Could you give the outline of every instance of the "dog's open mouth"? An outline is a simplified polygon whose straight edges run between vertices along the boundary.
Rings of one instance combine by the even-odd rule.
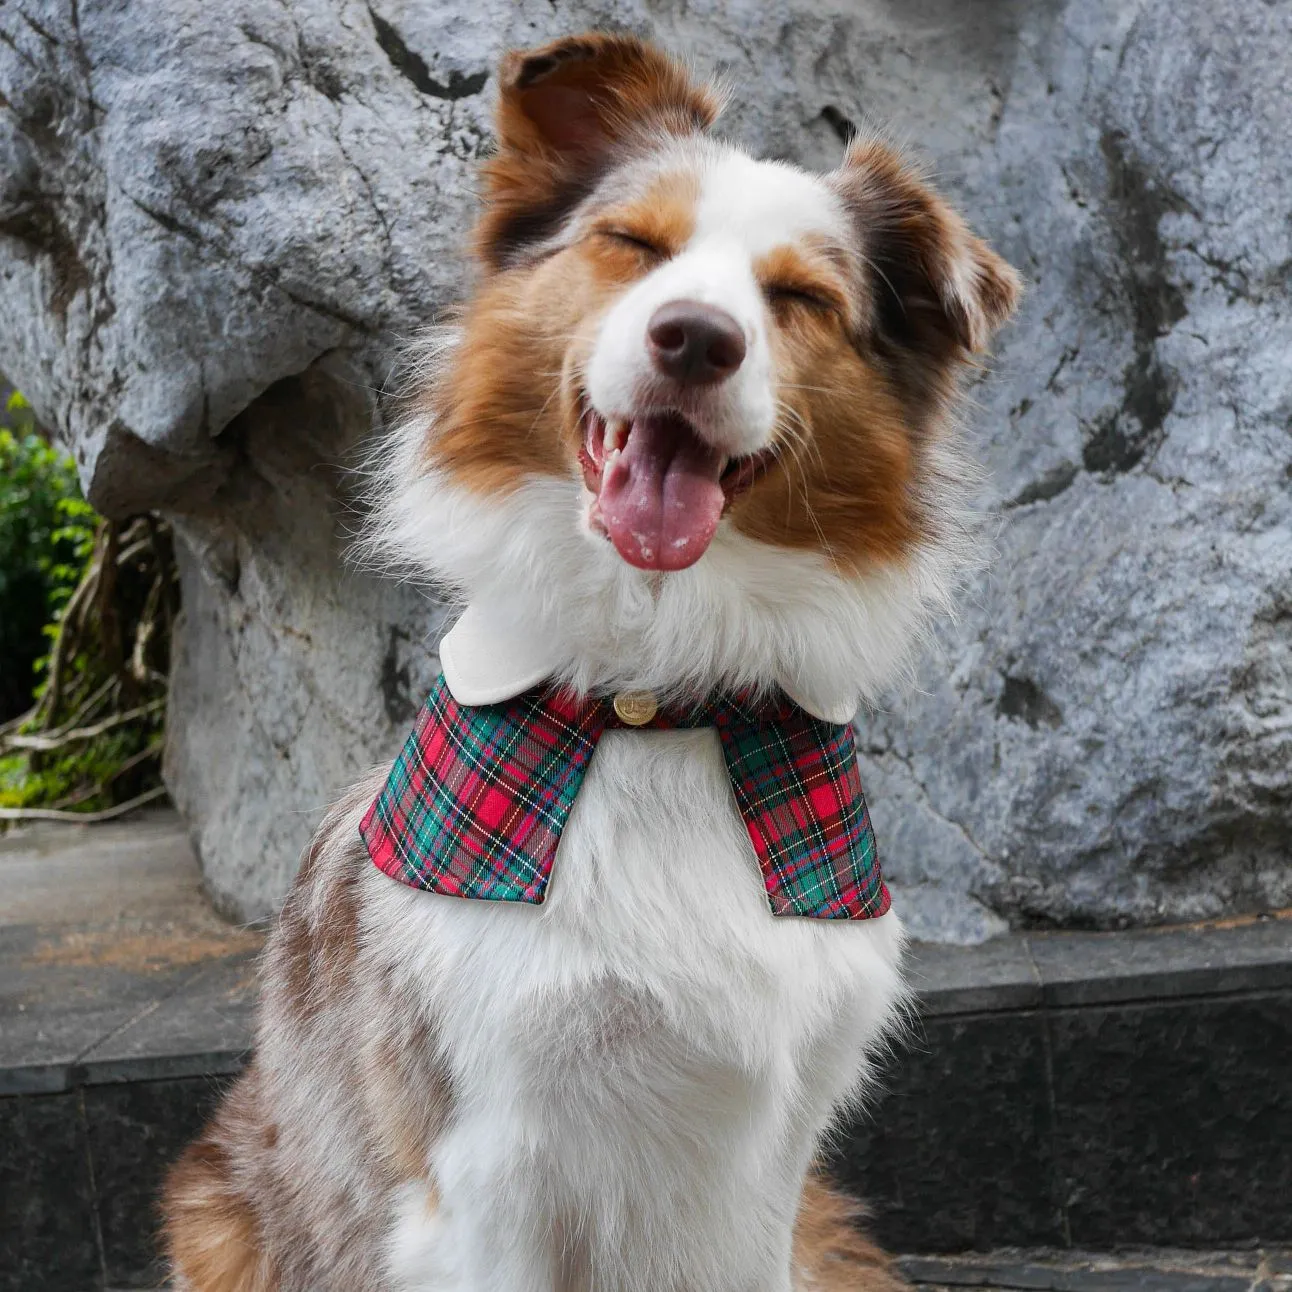
[[[620,556],[634,567],[657,571],[678,571],[696,563],[708,547],[726,508],[766,470],[774,455],[773,449],[741,457],[730,457],[701,438],[687,419],[672,410],[607,420],[585,405],[579,458],[586,486],[594,496],[589,518],[592,528],[610,538]]]

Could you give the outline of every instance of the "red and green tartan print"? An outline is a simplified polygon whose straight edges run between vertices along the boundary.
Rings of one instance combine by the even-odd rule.
[[[500,704],[459,706],[440,676],[382,790],[359,828],[371,859],[387,876],[423,890],[464,898],[541,903],[545,898],[562,831],[603,731],[625,728],[609,698],[583,698],[545,686]],[[715,727],[720,737],[738,811],[745,822],[773,915],[860,920],[882,916],[890,907],[859,775],[852,728],[817,719],[786,700],[757,703],[741,696],[721,696],[687,708],[664,708],[636,731]]]

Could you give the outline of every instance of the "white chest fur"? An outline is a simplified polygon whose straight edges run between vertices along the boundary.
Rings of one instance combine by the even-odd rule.
[[[832,1112],[864,1075],[866,1049],[885,1028],[900,997],[901,928],[894,914],[863,923],[777,918],[769,913],[760,873],[734,802],[716,732],[607,732],[597,749],[560,844],[547,901],[540,907],[441,898],[370,877],[388,945],[399,948],[397,971],[434,1021],[461,1096],[433,1164],[441,1202],[433,1220],[415,1198],[393,1237],[392,1270],[408,1288],[516,1291],[595,1287],[598,1292],[705,1288],[765,1292],[789,1288],[789,1242],[803,1171]]]

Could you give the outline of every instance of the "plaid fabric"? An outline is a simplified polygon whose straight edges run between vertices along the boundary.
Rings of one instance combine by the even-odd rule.
[[[544,901],[562,831],[602,732],[624,727],[609,698],[589,700],[543,686],[499,705],[458,706],[441,675],[383,789],[359,829],[372,860],[386,875],[412,886],[452,896],[537,903]],[[731,777],[735,802],[747,827],[773,914],[846,919],[876,918],[889,910],[890,898],[881,876],[873,832],[860,783],[852,727],[820,721],[788,702],[753,704],[746,697],[725,695],[686,709],[663,710],[638,730],[716,727]]]

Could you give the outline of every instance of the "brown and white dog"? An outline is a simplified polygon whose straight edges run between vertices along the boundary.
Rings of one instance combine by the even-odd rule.
[[[953,420],[958,372],[1014,308],[1017,277],[888,147],[862,138],[828,176],[753,158],[708,134],[720,100],[661,52],[631,37],[590,35],[507,56],[501,65],[497,155],[487,164],[476,246],[480,280],[458,324],[431,344],[424,396],[387,446],[376,481],[372,550],[459,590],[467,611],[442,646],[446,681],[459,704],[496,703],[549,679],[591,694],[646,689],[662,696],[779,687],[811,714],[842,723],[900,672],[931,620],[947,607],[970,547]],[[168,1181],[166,1235],[178,1287],[198,1292],[789,1292],[885,1288],[895,1277],[850,1227],[848,1206],[810,1176],[820,1135],[857,1091],[903,997],[898,916],[856,921],[773,919],[713,730],[605,733],[560,842],[558,880],[543,906],[454,899],[394,883],[369,863],[357,829],[386,772],[357,787],[328,817],[309,851],[266,954],[255,1060]]]

